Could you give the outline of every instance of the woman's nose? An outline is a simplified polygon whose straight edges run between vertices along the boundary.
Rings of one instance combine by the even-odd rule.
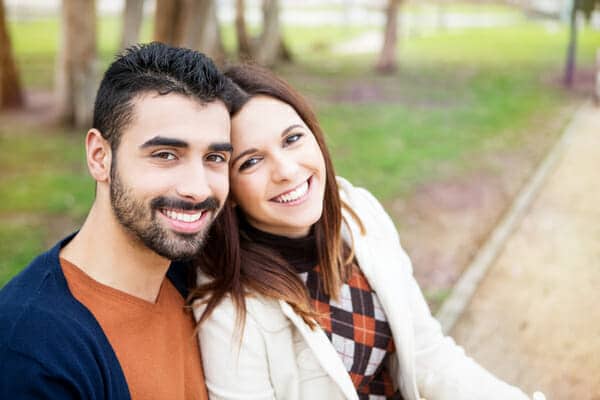
[[[278,181],[293,180],[295,177],[299,169],[299,165],[297,161],[292,157],[284,155],[280,155],[273,157],[274,161],[272,165],[272,178],[274,181]]]

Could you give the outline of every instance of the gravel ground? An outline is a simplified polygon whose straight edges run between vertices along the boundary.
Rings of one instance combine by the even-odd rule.
[[[518,228],[513,233],[476,292],[470,304],[451,333],[468,353],[497,375],[530,393],[539,388],[552,400],[567,399],[588,400],[600,400],[600,308],[598,304],[600,288],[600,110],[589,105],[579,112],[573,122],[575,131],[556,169],[552,172]]]

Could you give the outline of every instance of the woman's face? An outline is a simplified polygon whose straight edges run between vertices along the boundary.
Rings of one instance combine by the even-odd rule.
[[[246,103],[232,120],[232,128],[231,141],[234,149],[230,166],[230,191],[232,198],[245,214],[249,223],[260,230],[274,234],[290,237],[300,237],[308,234],[311,226],[318,221],[322,213],[326,174],[323,155],[313,134],[292,107],[285,103],[267,96],[256,96]]]

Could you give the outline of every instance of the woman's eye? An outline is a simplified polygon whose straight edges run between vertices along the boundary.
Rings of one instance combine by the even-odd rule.
[[[227,158],[220,154],[209,154],[206,158],[207,161],[218,163],[222,163],[227,162]]]
[[[290,135],[285,138],[285,144],[292,144],[298,141],[304,135],[301,133],[295,133]]]
[[[240,171],[247,169],[257,164],[260,160],[261,159],[257,157],[253,157],[248,159],[241,164],[239,168]]]
[[[174,160],[177,158],[173,153],[165,151],[161,151],[161,152],[154,153],[152,156],[153,158],[157,158],[163,160],[169,161]]]

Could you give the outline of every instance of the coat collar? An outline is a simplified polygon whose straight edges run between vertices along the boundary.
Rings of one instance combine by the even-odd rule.
[[[356,189],[346,180],[338,177],[341,198],[359,217],[365,229],[364,235],[351,214],[343,211],[344,223],[342,230],[343,240],[352,244],[356,259],[371,288],[377,295],[387,318],[394,340],[399,369],[393,378],[401,388],[403,396],[408,400],[419,399],[414,360],[414,330],[410,307],[409,288],[406,275],[411,269],[410,262],[400,245],[396,228],[391,220],[371,194],[361,189]]]
[[[318,327],[312,331],[304,322],[301,317],[294,312],[290,305],[281,300],[279,301],[282,311],[293,324],[300,333],[309,347],[310,347],[321,366],[338,386],[347,399],[354,399],[358,400],[356,389],[341,359],[322,329]]]

